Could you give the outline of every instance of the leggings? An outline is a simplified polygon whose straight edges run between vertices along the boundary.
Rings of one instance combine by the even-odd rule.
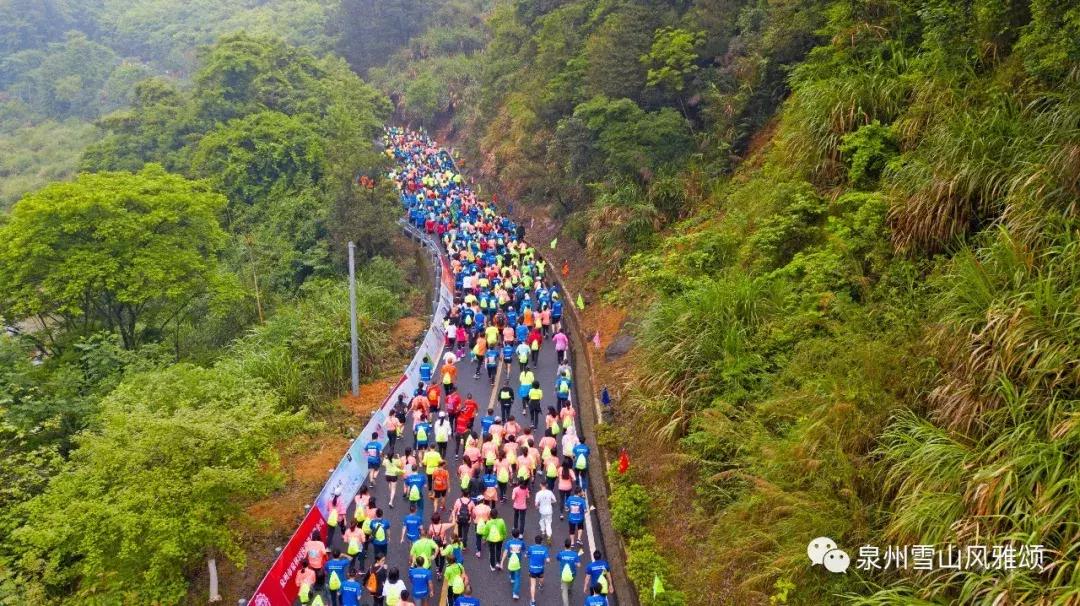
[[[491,567],[494,568],[499,566],[502,555],[502,551],[503,541],[494,542],[490,541],[488,543],[490,556],[489,561]]]

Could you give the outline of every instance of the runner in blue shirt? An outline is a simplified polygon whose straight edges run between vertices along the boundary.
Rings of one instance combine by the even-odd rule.
[[[424,557],[416,557],[415,567],[409,569],[408,575],[412,585],[412,595],[416,600],[417,606],[428,606],[430,598],[434,592],[432,571],[426,567]]]
[[[341,590],[347,578],[347,572],[351,560],[343,556],[336,548],[332,553],[332,559],[326,562],[325,567],[325,571],[327,582],[327,587],[330,592],[331,604],[337,605],[341,603]]]
[[[359,603],[362,590],[362,585],[356,580],[356,570],[349,570],[347,574],[348,577],[341,589],[342,606],[359,606]]]
[[[591,596],[587,597],[584,603],[584,606],[609,606],[609,603],[605,595],[601,595],[601,587],[593,585],[590,589]]]
[[[498,364],[498,351],[493,347],[487,350],[485,354],[485,364],[490,384],[494,387]]]
[[[536,606],[536,591],[538,580],[541,590],[543,587],[544,569],[550,558],[548,549],[543,543],[545,538],[541,535],[537,535],[534,540],[536,543],[528,548],[527,555],[530,578],[530,606]]]
[[[571,538],[566,538],[564,544],[564,549],[557,554],[556,558],[559,564],[560,581],[563,603],[564,605],[568,605],[570,601],[570,590],[576,577],[581,558],[578,552],[571,549],[572,545]]]
[[[417,513],[415,505],[410,505],[410,513],[406,515],[403,521],[403,526],[401,540],[402,544],[406,538],[411,542],[414,542],[420,538],[423,521],[422,516]]]
[[[464,595],[458,597],[453,604],[453,606],[480,606],[481,602],[476,598],[471,595],[471,589],[467,587]]]
[[[365,452],[367,456],[368,474],[368,484],[373,489],[375,480],[378,476],[378,472],[381,466],[381,457],[383,446],[379,439],[379,435],[377,431],[371,433],[371,441],[365,447]]]
[[[383,517],[383,512],[381,508],[377,508],[375,514],[375,518],[370,521],[369,525],[371,532],[374,557],[377,559],[380,554],[385,556],[387,552],[389,533],[392,523]]]
[[[433,369],[433,365],[429,356],[425,355],[419,369],[422,382],[427,383],[431,381]]]
[[[415,446],[418,450],[427,448],[428,442],[434,438],[432,434],[433,430],[432,426],[428,421],[424,420],[414,425]]]
[[[588,490],[588,460],[591,450],[586,443],[580,442],[572,450],[575,470],[579,487],[584,490]]]
[[[604,559],[601,551],[597,550],[593,552],[593,561],[586,566],[586,571],[589,576],[587,586],[589,589],[599,586],[601,589],[601,595],[607,594],[607,588],[611,587],[610,568],[609,563]]]
[[[409,502],[414,505],[418,513],[422,518],[424,514],[424,509],[426,478],[424,474],[417,470],[406,477],[404,481],[406,497]]]
[[[566,499],[565,507],[569,529],[570,536],[574,538],[576,545],[581,545],[581,536],[588,507],[587,502],[584,497],[584,492],[579,487],[575,494]]]
[[[526,545],[522,537],[522,532],[516,529],[512,531],[512,538],[507,541],[504,546],[504,557],[507,565],[503,568],[508,571],[511,583],[512,597],[515,601],[519,599],[521,580],[521,573],[526,555]]]
[[[494,408],[488,407],[486,415],[480,418],[481,428],[481,436],[486,439],[490,431],[489,430],[495,419],[494,414]]]
[[[505,370],[508,374],[511,370],[511,365],[513,358],[514,352],[514,348],[511,344],[507,343],[503,345],[501,351],[502,355],[502,359],[505,365]]]

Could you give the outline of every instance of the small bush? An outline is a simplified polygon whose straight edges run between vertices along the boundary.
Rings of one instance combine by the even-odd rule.
[[[644,487],[636,483],[620,483],[613,488],[611,496],[611,515],[613,525],[617,531],[625,537],[638,537],[643,534],[650,514],[651,499]]]

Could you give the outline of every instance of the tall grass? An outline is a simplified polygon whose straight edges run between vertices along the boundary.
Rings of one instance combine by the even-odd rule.
[[[344,392],[348,386],[349,348],[348,292],[345,283],[317,282],[305,287],[305,292],[297,303],[280,309],[264,324],[255,328],[232,346],[232,354],[221,363],[236,366],[243,375],[260,377],[282,394],[287,407],[315,406],[324,400]],[[358,317],[360,366],[362,375],[373,373],[383,361],[391,325],[400,315],[402,307],[396,294],[383,287],[358,283]]]

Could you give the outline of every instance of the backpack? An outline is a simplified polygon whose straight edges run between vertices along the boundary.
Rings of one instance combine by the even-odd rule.
[[[354,537],[349,540],[347,548],[348,555],[353,556],[357,555],[361,549],[359,539]]]
[[[306,604],[309,602],[311,595],[311,588],[312,588],[310,584],[301,584],[299,592],[299,596],[301,603]]]
[[[521,569],[521,560],[519,554],[515,552],[511,552],[508,559],[507,570],[512,573]]]
[[[371,595],[375,595],[378,589],[378,580],[377,575],[375,571],[370,571],[366,579],[365,587]]]
[[[471,520],[471,515],[468,507],[464,505],[461,505],[457,514],[457,522],[460,524],[468,524]]]
[[[565,583],[572,583],[574,579],[574,575],[569,563],[564,563],[561,573],[561,580]]]
[[[417,441],[422,442],[426,442],[428,438],[426,428],[422,426],[418,428],[416,436]]]
[[[386,539],[385,524],[379,523],[375,532],[375,540],[382,542],[387,540]]]
[[[584,453],[579,453],[575,461],[575,465],[576,469],[580,470],[584,470],[587,466],[587,462]]]
[[[327,521],[328,526],[332,528],[338,526],[338,518],[339,514],[338,510],[336,506],[331,506],[330,514],[329,515]]]
[[[324,606],[325,603],[322,597],[322,595],[317,593],[314,597],[311,602],[311,606]]]
[[[338,575],[337,571],[332,571],[328,582],[328,586],[331,591],[336,591],[340,589],[342,584],[339,576]]]
[[[409,501],[419,501],[421,497],[419,489],[415,484],[410,486],[409,495]]]
[[[447,385],[452,383],[452,378],[450,373],[448,372],[444,372],[442,376],[442,380],[443,384],[447,384]]]
[[[462,491],[468,490],[467,489],[471,479],[469,476],[464,475],[461,476],[459,484]]]
[[[451,584],[451,588],[454,594],[461,595],[465,590],[464,571],[456,576],[454,578]]]

